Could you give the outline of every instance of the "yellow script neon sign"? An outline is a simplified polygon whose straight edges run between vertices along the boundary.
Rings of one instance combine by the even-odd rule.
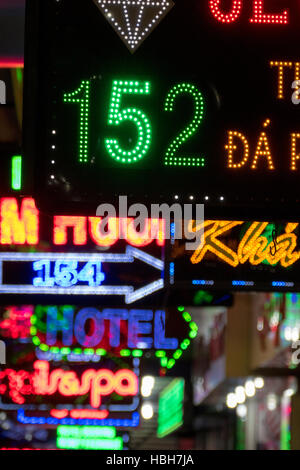
[[[300,251],[296,251],[298,237],[294,232],[299,224],[297,223],[287,223],[283,234],[277,236],[275,240],[271,242],[263,234],[270,222],[252,222],[240,241],[236,252],[220,241],[220,237],[230,230],[245,223],[242,221],[222,221],[208,220],[195,226],[195,221],[191,222],[190,230],[194,232],[202,231],[203,233],[200,244],[191,257],[191,262],[194,264],[200,263],[209,251],[226,263],[234,267],[247,262],[253,265],[258,265],[265,261],[272,265],[280,263],[282,267],[288,267],[295,263],[300,257]]]

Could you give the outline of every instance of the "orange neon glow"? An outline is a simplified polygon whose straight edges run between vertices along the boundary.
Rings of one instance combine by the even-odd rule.
[[[262,131],[260,135],[255,153],[253,162],[251,168],[252,169],[256,170],[257,168],[257,164],[258,160],[262,157],[267,157],[268,168],[271,170],[275,169],[273,162],[272,156],[268,139],[266,132]],[[266,127],[270,124],[270,120],[269,119],[264,122],[264,127]]]
[[[297,245],[298,237],[294,232],[299,224],[297,223],[287,223],[285,229],[285,233],[278,236],[275,241],[270,242],[263,234],[270,222],[252,222],[239,243],[237,250],[236,252],[217,239],[233,228],[244,223],[243,221],[223,221],[207,220],[195,226],[195,222],[193,220],[190,225],[190,230],[194,232],[203,231],[201,242],[191,257],[191,261],[194,265],[200,263],[205,257],[206,253],[211,252],[224,262],[234,267],[247,262],[253,265],[258,265],[267,260],[272,266],[278,263],[286,269],[300,259],[300,251],[295,251]],[[276,251],[274,248],[274,242],[276,245]]]
[[[72,371],[66,371],[62,369],[54,369],[51,373],[49,370],[49,362],[37,360],[34,364],[34,372],[32,373],[23,370],[17,371],[9,369],[0,372],[0,394],[8,393],[14,403],[25,404],[25,395],[53,395],[57,393],[63,396],[68,396],[72,397],[90,394],[90,403],[93,408],[98,408],[101,404],[101,397],[109,395],[115,392],[121,396],[135,396],[138,391],[138,379],[135,373],[128,369],[122,369],[115,373],[107,369],[88,369],[82,374],[81,381],[76,372]],[[1,383],[5,378],[7,383]]]
[[[21,203],[21,207],[19,211],[17,198],[0,198],[0,212],[1,216],[0,228],[1,232],[0,237],[0,242],[2,245],[6,244],[26,245],[24,244],[33,245],[39,244],[39,214],[34,201],[32,198],[24,198]]]
[[[269,14],[265,13],[265,1],[263,0],[253,0],[253,16],[250,20],[251,23],[268,24],[281,24],[281,25],[290,23],[289,22],[289,14],[288,10],[283,11],[281,14]]]
[[[79,409],[74,409],[70,410],[64,409],[53,409],[50,411],[50,415],[55,418],[59,419],[63,419],[69,416],[74,419],[97,419],[99,420],[107,418],[109,414],[108,410],[101,410]]]
[[[114,245],[119,238],[119,220],[116,218],[108,218],[107,223],[107,228],[104,235],[101,229],[105,229],[102,227],[104,219],[100,217],[89,217],[89,223],[90,235],[92,240],[96,245],[101,246],[110,246]]]

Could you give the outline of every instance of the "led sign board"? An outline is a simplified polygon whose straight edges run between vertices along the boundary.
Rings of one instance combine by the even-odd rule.
[[[109,296],[116,296],[126,303],[130,304],[162,290],[164,286],[164,254],[165,236],[164,221],[160,219],[147,219],[143,229],[139,230],[135,227],[133,218],[109,218],[107,222],[101,217],[58,215],[51,217],[40,213],[33,198],[25,198],[20,201],[15,198],[0,198],[0,205],[0,274],[0,294],[48,294],[64,296],[68,295]]]
[[[33,344],[37,347],[37,354],[39,358],[53,358],[53,360],[61,360],[65,359],[71,362],[85,362],[90,358],[95,362],[102,357],[131,357],[135,358],[142,357],[146,351],[148,358],[151,352],[158,360],[161,366],[171,369],[186,349],[190,346],[191,340],[197,336],[198,327],[184,307],[180,306],[175,309],[161,310],[139,309],[109,308],[100,309],[94,307],[54,306],[40,306],[35,307],[31,320],[30,332]]]
[[[203,231],[202,242],[194,251],[184,251],[183,242],[175,241],[172,248],[169,276],[170,283],[176,287],[177,283],[182,285],[191,286],[196,289],[216,289],[221,288],[233,290],[241,290],[290,291],[298,292],[300,288],[299,277],[300,262],[299,223],[287,222],[282,223],[233,221],[219,220],[207,220],[200,224],[191,223],[194,231]]]
[[[300,58],[297,43],[299,33],[300,5],[293,0],[185,0],[136,1],[86,0],[43,1],[29,0],[28,5],[28,42],[25,93],[25,172],[29,189],[34,186],[40,205],[61,207],[61,201],[98,203],[118,195],[127,194],[140,199],[148,195],[150,200],[172,200],[176,194],[182,199],[194,194],[194,201],[206,202],[208,207],[219,208],[219,217],[228,206],[257,209],[263,203],[269,212],[276,205],[276,217],[297,203],[300,166],[299,101]]]

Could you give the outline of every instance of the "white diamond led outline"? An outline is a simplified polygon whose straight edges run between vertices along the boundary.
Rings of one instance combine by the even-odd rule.
[[[103,8],[108,21],[111,22],[123,39],[128,46],[132,53],[140,46],[153,27],[175,4],[172,0],[96,0],[99,5]],[[143,15],[146,6],[153,7],[162,7],[145,29],[139,34],[139,28]],[[112,13],[107,6],[112,6],[115,5],[122,6],[127,28],[127,33],[122,29],[112,15]],[[130,16],[127,9],[128,6],[135,6],[140,7],[137,22],[133,33],[132,28],[133,26],[130,22]]]

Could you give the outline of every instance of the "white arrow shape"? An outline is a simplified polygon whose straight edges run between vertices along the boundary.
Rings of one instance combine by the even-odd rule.
[[[120,37],[131,52],[135,52],[146,38],[155,28],[169,11],[173,8],[174,4],[173,0],[94,0],[95,3],[106,18]]]

